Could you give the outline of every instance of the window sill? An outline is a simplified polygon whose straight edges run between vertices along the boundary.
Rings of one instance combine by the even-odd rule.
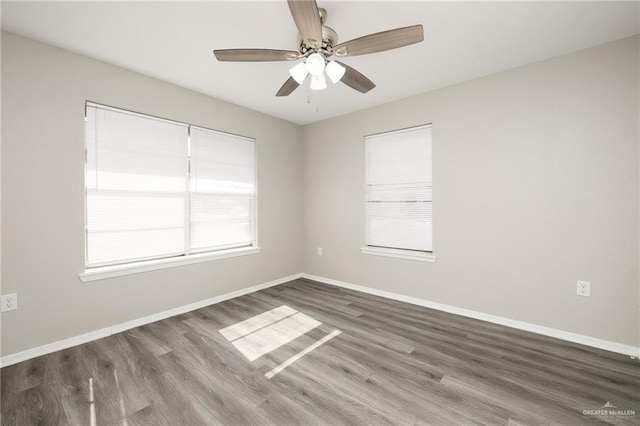
[[[120,265],[91,268],[79,274],[79,277],[82,282],[86,282],[121,276],[129,275],[143,272],[181,266],[215,260],[247,255],[256,254],[260,252],[260,247],[243,247],[241,248],[231,249],[214,252],[194,254],[189,256],[152,260]]]
[[[367,254],[375,255],[398,258],[417,261],[428,262],[432,263],[436,261],[436,257],[432,253],[398,249],[375,247],[362,247],[361,249],[362,253]]]

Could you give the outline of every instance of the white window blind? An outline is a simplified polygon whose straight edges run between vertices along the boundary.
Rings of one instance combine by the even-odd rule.
[[[178,256],[187,256],[193,252],[211,251],[253,244],[255,240],[255,157],[253,140],[192,127],[193,141],[189,136],[189,125],[88,103],[86,122],[86,267],[96,267]]]
[[[190,237],[192,250],[196,251],[247,246],[251,245],[254,239],[255,217],[254,195],[255,191],[255,160],[253,140],[200,128],[191,127],[191,153],[190,206],[191,226]]]
[[[413,128],[365,137],[366,153],[366,246],[411,250],[428,252],[432,251],[432,195],[431,126],[422,126]]]

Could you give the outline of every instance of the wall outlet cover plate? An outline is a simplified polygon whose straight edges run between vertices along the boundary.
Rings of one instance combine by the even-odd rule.
[[[0,295],[0,312],[5,312],[15,310],[18,308],[18,304],[17,293],[10,294]]]

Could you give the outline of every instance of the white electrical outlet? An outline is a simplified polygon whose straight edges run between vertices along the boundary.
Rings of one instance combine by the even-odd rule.
[[[0,312],[3,312],[15,310],[18,308],[18,304],[17,293],[10,294],[0,295]]]
[[[317,255],[319,256],[323,256],[323,248],[321,247],[317,247]]]
[[[580,296],[589,297],[590,297],[591,283],[589,282],[577,280],[577,287],[576,294]]]

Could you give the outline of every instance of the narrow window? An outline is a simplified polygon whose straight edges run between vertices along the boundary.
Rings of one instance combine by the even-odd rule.
[[[366,247],[407,250],[418,252],[432,252],[432,196],[431,125],[427,125],[369,136],[365,137],[366,153]]]
[[[190,213],[190,247],[193,252],[198,252],[248,246],[253,245],[255,232],[255,164],[253,140],[192,126],[191,133]]]

